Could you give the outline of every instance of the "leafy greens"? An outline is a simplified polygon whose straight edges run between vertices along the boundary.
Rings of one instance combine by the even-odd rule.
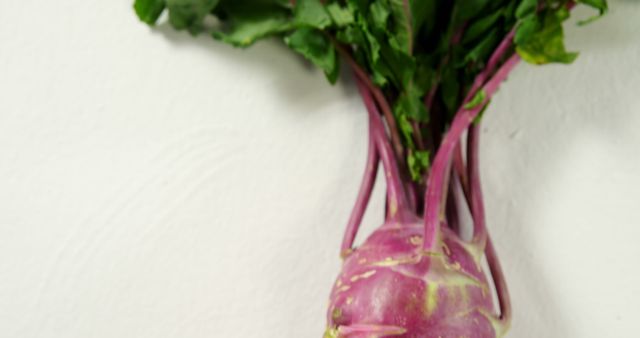
[[[155,24],[163,13],[167,12],[169,22],[175,29],[188,31],[192,34],[208,33],[217,39],[237,47],[247,47],[262,39],[275,36],[283,39],[287,46],[299,53],[323,71],[331,83],[338,81],[341,57],[365,74],[388,102],[389,110],[386,115],[396,155],[415,181],[420,181],[429,168],[430,157],[436,150],[442,133],[458,109],[463,105],[475,78],[484,70],[492,53],[509,34],[513,35],[514,46],[504,59],[516,52],[525,61],[535,64],[572,62],[578,54],[566,50],[562,24],[570,17],[570,8],[576,3],[568,0],[461,0],[449,1],[425,0],[135,0],[134,7],[140,19],[150,25]],[[577,0],[597,10],[600,16],[608,10],[606,0]],[[212,25],[208,19],[217,18],[217,23]]]

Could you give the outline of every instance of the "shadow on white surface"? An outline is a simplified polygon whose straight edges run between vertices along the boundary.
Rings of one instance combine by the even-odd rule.
[[[304,114],[307,107],[311,106],[315,107],[325,105],[327,101],[325,97],[314,95],[315,89],[320,85],[330,85],[318,69],[300,55],[292,51],[280,40],[276,38],[268,38],[246,48],[238,48],[213,39],[209,34],[205,33],[194,36],[185,31],[176,31],[169,23],[165,21],[152,28],[153,32],[162,35],[179,50],[189,47],[205,49],[207,53],[231,60],[246,69],[248,73],[257,76],[268,73],[269,78],[275,78],[272,86],[264,89],[291,105],[299,111]],[[341,69],[341,77],[336,85],[343,90],[345,95],[356,95],[357,91],[353,83],[347,66],[343,62]],[[310,78],[308,74],[315,75]]]

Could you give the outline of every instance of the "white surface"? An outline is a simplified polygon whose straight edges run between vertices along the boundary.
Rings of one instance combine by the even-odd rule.
[[[236,50],[202,37],[196,40],[163,28],[153,32],[135,20],[128,1],[3,1],[0,5],[0,336],[11,338],[74,338],[319,337],[323,330],[326,298],[340,264],[337,255],[343,228],[356,193],[365,156],[365,114],[357,95],[349,85],[327,86],[323,77],[276,43],[262,43],[248,51]],[[510,338],[568,338],[635,337],[640,330],[640,300],[638,190],[640,183],[640,3],[617,0],[609,17],[586,28],[568,28],[570,46],[583,52],[574,66],[519,67],[500,92],[486,116],[482,161],[489,220],[510,283],[516,315]],[[380,220],[382,198],[378,195],[367,218],[368,230]]]

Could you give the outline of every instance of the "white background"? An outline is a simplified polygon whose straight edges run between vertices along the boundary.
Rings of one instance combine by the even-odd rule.
[[[365,113],[350,81],[331,88],[322,76],[276,42],[261,43],[247,51],[233,49],[204,37],[194,39],[163,26],[153,31],[136,21],[129,1],[1,1],[0,6],[0,336],[11,338],[72,338],[321,337],[328,293],[339,268],[338,250],[344,226],[360,181],[366,146]],[[570,26],[567,30],[569,46],[583,53],[572,67],[520,65],[499,93],[485,117],[482,151],[482,166],[489,221],[512,291],[515,315],[510,338],[597,338],[636,337],[640,331],[640,244],[640,220],[640,2],[615,0],[610,16],[587,27]],[[380,184],[366,220],[366,233],[381,220]]]

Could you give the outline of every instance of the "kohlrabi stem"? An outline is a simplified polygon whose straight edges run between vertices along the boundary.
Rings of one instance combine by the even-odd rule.
[[[410,193],[412,188],[408,186],[413,183],[408,179],[404,180],[408,174],[406,164],[404,148],[402,144],[396,121],[390,106],[387,100],[379,87],[375,86],[363,68],[355,61],[350,53],[339,43],[330,37],[336,49],[352,68],[357,78],[361,80],[373,95],[373,97],[382,111],[386,121],[392,145],[392,151],[400,173],[401,182],[406,182],[406,188]],[[411,210],[417,212],[417,199],[409,198],[408,202]]]
[[[453,166],[460,182],[460,184],[466,199],[469,201],[469,197],[468,178],[466,167],[462,154],[462,148],[460,142],[458,142],[455,147],[453,161],[454,162]]]
[[[418,206],[419,191],[421,191],[418,186],[418,183],[411,181],[407,181],[405,185],[405,187],[409,204],[410,207],[412,211],[416,214],[418,214],[417,206]]]
[[[476,78],[463,103],[462,107],[455,116],[449,131],[445,136],[435,157],[427,183],[427,190],[425,196],[425,232],[423,244],[424,249],[428,251],[436,247],[440,228],[440,222],[444,220],[444,212],[441,206],[443,201],[444,186],[448,180],[447,176],[452,151],[457,145],[463,132],[472,122],[475,117],[479,113],[498,86],[504,79],[519,59],[516,54],[508,59],[491,81],[485,85],[485,82],[493,73],[498,64],[506,55],[512,46],[515,30],[511,30],[505,37],[493,53],[486,67]],[[471,109],[465,109],[464,105],[470,100],[483,85],[485,86],[486,98],[484,103]]]
[[[496,290],[500,307],[500,319],[505,328],[509,326],[512,316],[512,308],[510,296],[504,274],[496,252],[491,239],[488,235],[485,252],[487,260],[489,266]]]
[[[484,208],[479,167],[479,146],[480,128],[479,124],[473,124],[469,129],[467,139],[467,146],[468,166],[471,200],[470,208],[471,207],[474,226],[474,236],[472,242],[479,247],[485,252],[496,290],[500,306],[500,319],[504,325],[509,325],[511,317],[511,303],[506,281],[497,255],[486,226],[485,212]]]
[[[373,134],[372,121],[369,122],[368,152],[365,171],[355,205],[351,213],[344,236],[341,247],[341,256],[345,257],[351,252],[356,235],[360,226],[374,187],[378,169],[379,161],[380,160]]]
[[[432,85],[432,86],[426,96],[424,101],[427,111],[430,112],[432,107],[436,92],[437,92],[438,86],[438,80],[436,80]]]
[[[475,118],[484,107],[500,85],[506,78],[510,72],[520,59],[517,54],[512,56],[505,62],[491,79],[484,86],[484,90],[486,94],[485,101],[481,104],[471,108],[465,108],[464,105],[468,102],[464,102],[461,108],[456,114],[449,130],[445,135],[438,152],[433,162],[431,171],[427,180],[427,190],[425,196],[425,229],[423,247],[426,251],[430,251],[438,246],[439,233],[441,224],[444,219],[442,204],[444,189],[448,181],[448,174],[451,162],[451,158],[456,145],[464,131],[468,128]]]
[[[411,123],[413,131],[415,144],[416,144],[416,148],[419,150],[424,150],[425,148],[424,140],[423,140],[421,127],[419,122],[417,121],[412,121]]]
[[[456,186],[456,179],[452,179],[456,176],[452,173],[450,177],[452,177],[449,184],[449,192],[447,195],[447,225],[456,233],[460,234],[461,222],[459,215],[458,192]]]
[[[507,34],[493,53],[490,58],[485,69],[481,73],[477,75],[474,81],[472,86],[467,94],[463,103],[465,103],[469,101],[485,83],[486,80],[491,76],[502,59],[506,56],[510,49],[513,44],[513,40],[515,33],[515,28]]]
[[[393,144],[393,151],[399,164],[404,164],[404,149],[401,140],[396,121],[391,108],[380,88],[376,87],[362,67],[356,62],[348,51],[338,42],[332,39],[336,49],[352,68],[357,78],[361,80],[372,94],[384,115],[386,123],[387,123],[392,144]]]
[[[474,225],[474,233],[472,242],[483,248],[485,247],[488,234],[485,222],[485,216],[481,185],[479,166],[479,139],[480,133],[479,124],[472,124],[469,129],[467,136],[467,167],[469,180],[470,202],[470,208]]]
[[[484,247],[486,240],[486,227],[484,223],[484,208],[479,185],[479,174],[478,151],[479,130],[477,130],[477,125],[471,125],[467,135],[467,164],[468,172],[466,181],[462,183],[463,189],[469,205],[474,223],[474,237],[473,241],[482,247]],[[480,88],[495,70],[498,64],[506,55],[513,43],[515,30],[511,30],[505,37],[493,53],[490,58],[485,69],[476,77],[472,86],[467,94],[464,102],[471,100]],[[456,146],[458,152],[461,148],[458,142]],[[470,182],[475,181],[475,186]],[[475,190],[475,195],[472,191],[470,190]]]
[[[467,24],[465,21],[459,28],[456,32],[452,35],[451,40],[449,52],[441,62],[438,68],[438,71],[435,78],[432,83],[431,87],[425,96],[424,101],[425,106],[430,115],[433,104],[440,82],[441,72],[443,68],[447,65],[451,57],[451,47],[455,46],[459,44]]]
[[[372,133],[381,161],[383,164],[387,186],[388,211],[387,216],[388,220],[407,221],[411,220],[410,215],[410,211],[406,193],[392,149],[388,141],[379,111],[375,103],[371,91],[362,79],[356,79],[356,83],[368,112]]]
[[[448,64],[451,58],[451,51],[453,47],[459,44],[467,24],[465,21],[457,30],[457,31],[452,34],[449,52],[441,62],[438,68],[435,78],[432,83],[431,87],[427,93],[424,98],[424,104],[428,114],[433,115],[434,113],[432,109],[434,101],[436,95],[440,84],[441,72],[444,67]],[[435,139],[433,140],[434,148],[437,148],[437,142]]]
[[[468,173],[464,169],[460,140],[457,141],[454,152],[454,166],[459,177],[462,188],[473,217],[474,223],[474,241],[483,248],[486,240],[486,228],[484,222],[484,214],[481,196],[472,197],[470,184],[471,176],[476,174],[479,179],[478,156],[478,132],[473,124],[469,129],[467,136],[467,151]],[[489,76],[491,76],[498,64],[504,57],[512,45],[515,30],[511,30],[505,37],[493,53],[486,67],[476,78],[472,86],[466,96],[464,102],[471,100]],[[483,211],[474,212],[474,210],[478,210],[478,202]],[[478,212],[483,215],[476,215]],[[478,186],[475,190],[478,191]]]

